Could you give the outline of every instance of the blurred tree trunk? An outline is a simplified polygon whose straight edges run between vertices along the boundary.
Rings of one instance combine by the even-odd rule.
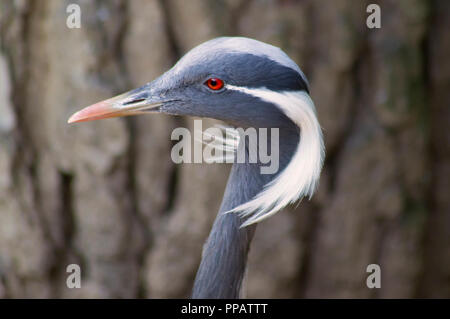
[[[229,168],[223,165],[174,165],[170,158],[170,133],[175,126],[192,127],[192,119],[154,115],[69,126],[66,118],[79,108],[146,83],[168,69],[182,54],[201,42],[220,35],[244,35],[280,46],[299,64],[309,78],[326,141],[327,157],[319,191],[313,198],[274,216],[258,226],[251,253],[244,295],[252,297],[450,297],[450,130],[450,76],[449,47],[450,7],[448,1],[380,1],[383,27],[371,30],[366,27],[366,5],[373,1],[266,1],[259,0],[81,1],[40,0],[0,2],[0,297],[188,297],[204,243],[219,206]],[[66,288],[66,265],[79,263],[82,270],[82,289]],[[82,29],[66,28],[66,6],[78,2],[82,10]],[[382,289],[368,289],[366,266],[373,263],[381,265]]]

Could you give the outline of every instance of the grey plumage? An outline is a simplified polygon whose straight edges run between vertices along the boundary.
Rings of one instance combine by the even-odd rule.
[[[309,84],[300,69],[286,54],[276,47],[255,40],[244,38],[218,38],[199,45],[186,54],[174,67],[152,82],[115,98],[91,106],[73,115],[68,122],[73,122],[150,112],[158,112],[176,115],[188,115],[212,118],[224,121],[230,125],[245,128],[279,128],[279,170],[272,174],[260,174],[261,162],[249,163],[248,156],[246,162],[233,164],[222,203],[211,232],[204,247],[201,264],[197,273],[192,298],[235,298],[239,297],[250,245],[256,226],[240,227],[246,219],[235,213],[225,213],[249,203],[259,210],[257,221],[272,214],[289,203],[307,194],[311,195],[316,186],[323,160],[324,152],[321,131],[316,118],[314,105],[309,97]],[[222,89],[214,91],[205,86],[205,81],[211,78],[220,78],[225,84]],[[271,146],[270,135],[266,148]]]
[[[256,226],[255,224],[241,229],[242,220],[237,214],[222,214],[234,207],[251,199],[268,183],[277,175],[261,175],[259,167],[261,163],[251,164],[247,162],[233,164],[221,206],[203,251],[202,261],[196,276],[192,297],[197,298],[238,298],[245,270],[248,251]],[[292,156],[298,143],[298,131],[295,127],[291,126],[280,130],[280,172],[284,169]]]

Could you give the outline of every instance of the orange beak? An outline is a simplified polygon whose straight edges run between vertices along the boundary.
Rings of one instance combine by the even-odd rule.
[[[109,118],[136,115],[146,113],[150,111],[157,112],[163,103],[162,101],[156,101],[148,97],[146,92],[147,88],[145,85],[144,87],[124,93],[120,95],[97,103],[87,107],[75,113],[69,118],[68,123],[72,123],[90,121]]]

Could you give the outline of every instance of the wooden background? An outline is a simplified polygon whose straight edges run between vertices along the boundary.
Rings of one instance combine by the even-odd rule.
[[[280,46],[298,63],[308,77],[325,136],[327,156],[320,187],[313,200],[285,210],[259,225],[253,242],[245,287],[246,297],[346,297],[369,298],[450,297],[450,58],[450,1],[378,1],[381,6],[382,29],[366,28],[366,6],[373,1],[177,0],[113,0],[109,1],[7,0],[0,3],[0,297],[131,297],[160,298],[189,296],[203,244],[218,209],[229,169],[226,165],[174,165],[170,159],[172,128],[193,126],[193,119],[154,115],[125,119],[115,119],[69,126],[66,122],[69,115],[82,107],[149,82],[170,67],[183,54],[201,42],[222,35],[244,35]],[[81,289],[66,289],[66,266],[72,262],[82,265]],[[82,29],[66,28],[66,6],[78,2],[82,11]],[[366,266],[372,263],[381,265],[382,289],[366,288]]]

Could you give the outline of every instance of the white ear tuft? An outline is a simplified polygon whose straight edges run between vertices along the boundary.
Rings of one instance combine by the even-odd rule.
[[[256,223],[274,214],[289,204],[301,199],[305,196],[311,198],[317,187],[325,155],[325,152],[321,128],[317,119],[314,104],[309,95],[303,91],[274,92],[265,88],[251,89],[227,85],[228,89],[240,91],[276,105],[300,128],[300,139],[299,144],[290,162],[278,176],[265,186],[263,190],[251,200],[236,207],[225,213],[237,213],[241,216],[247,218],[241,227]]]

